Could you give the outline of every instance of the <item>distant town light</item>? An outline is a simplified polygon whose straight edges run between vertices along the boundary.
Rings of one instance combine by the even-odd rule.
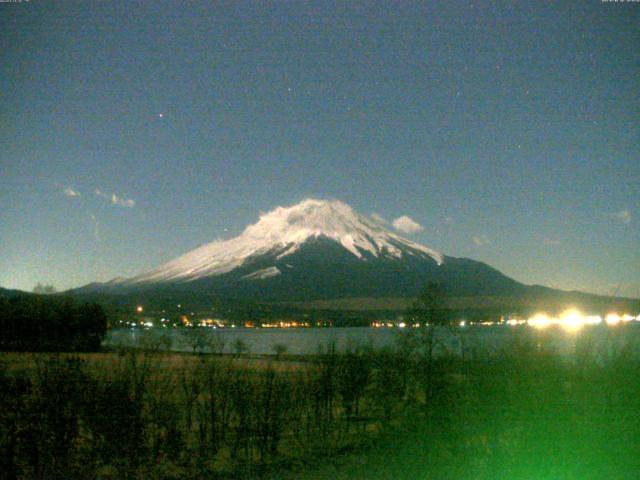
[[[570,309],[562,313],[560,317],[560,323],[562,327],[569,331],[575,331],[581,328],[585,322],[582,314],[578,311],[574,309]]]
[[[139,306],[141,305],[137,306],[136,310],[138,313],[142,313],[143,311],[143,306]]]
[[[543,329],[547,327],[552,323],[550,319],[546,314],[542,313],[538,313],[531,318],[527,321],[528,325],[538,329]]]
[[[622,320],[621,318],[618,314],[614,313],[609,313],[606,317],[606,321],[608,325],[616,325]]]
[[[584,317],[584,323],[586,324],[593,325],[602,323],[602,319],[600,316],[596,315],[590,315],[592,316],[588,316]]]

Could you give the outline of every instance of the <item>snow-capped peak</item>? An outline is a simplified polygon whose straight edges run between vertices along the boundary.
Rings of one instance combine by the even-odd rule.
[[[131,282],[136,283],[175,280],[187,281],[228,272],[243,264],[248,258],[267,253],[276,253],[278,258],[284,257],[298,250],[307,240],[321,237],[335,241],[357,257],[363,259],[366,253],[375,257],[386,255],[398,258],[402,257],[404,251],[413,254],[429,256],[439,264],[443,261],[443,255],[428,248],[403,238],[389,231],[381,224],[354,211],[348,204],[335,200],[308,199],[289,207],[279,207],[262,215],[257,223],[247,227],[241,235],[230,240],[216,241],[202,246],[164,265],[152,272],[135,277]]]

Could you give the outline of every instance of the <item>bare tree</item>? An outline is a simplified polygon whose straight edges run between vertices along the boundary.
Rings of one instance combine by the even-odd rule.
[[[207,329],[202,327],[193,326],[191,327],[183,327],[180,331],[181,335],[185,342],[192,350],[192,354],[202,354],[208,345],[208,338]]]
[[[434,358],[436,343],[436,328],[450,325],[450,319],[446,308],[444,291],[441,285],[431,281],[425,287],[414,303],[409,313],[411,320],[421,326],[417,331],[417,344],[421,354],[418,366],[418,376],[422,381],[424,388],[425,398],[427,405],[435,398],[436,384]]]

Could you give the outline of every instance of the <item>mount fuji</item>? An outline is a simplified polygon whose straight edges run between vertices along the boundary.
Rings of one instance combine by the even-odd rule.
[[[271,301],[285,301],[359,297],[412,297],[428,281],[439,281],[453,295],[472,295],[513,294],[522,291],[525,286],[481,262],[450,257],[391,232],[382,222],[355,212],[349,205],[336,200],[308,199],[289,207],[280,207],[261,216],[258,222],[247,227],[240,236],[227,240],[210,242],[153,270],[128,279],[118,278],[105,283],[94,283],[78,289],[76,293],[89,292],[120,293],[151,291],[190,291],[198,294]]]
[[[128,279],[118,278],[105,283],[93,283],[69,292],[80,295],[132,296],[138,299],[192,298],[204,303],[212,299],[243,300],[254,302],[320,302],[341,299],[407,299],[413,297],[429,282],[439,282],[451,298],[489,298],[520,299],[524,298],[567,299],[567,295],[593,299],[604,298],[575,292],[564,292],[538,286],[528,286],[510,278],[485,263],[469,259],[448,256],[398,235],[388,229],[384,223],[356,212],[348,205],[339,201],[308,199],[289,207],[280,207],[261,215],[258,222],[247,227],[242,234],[232,239],[210,242],[155,269]]]

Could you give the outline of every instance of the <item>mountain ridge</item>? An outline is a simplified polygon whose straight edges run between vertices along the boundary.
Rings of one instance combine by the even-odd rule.
[[[225,241],[214,241],[199,247],[151,271],[117,283],[130,285],[171,281],[191,281],[214,275],[225,274],[241,266],[253,257],[261,255],[275,255],[279,259],[295,253],[308,240],[323,237],[337,242],[357,258],[363,258],[367,252],[375,257],[382,255],[400,257],[406,249],[414,255],[427,255],[442,264],[443,257],[440,253],[395,234],[373,219],[357,213],[348,205],[336,200],[329,201],[313,199],[308,199],[289,207],[279,207],[261,216],[258,222],[247,227],[241,235]]]
[[[449,297],[467,298],[476,297],[527,298],[569,298],[567,292],[536,286],[528,286],[509,277],[489,265],[475,260],[448,256],[391,232],[384,224],[356,212],[349,206],[337,200],[308,199],[289,207],[280,207],[261,215],[257,223],[250,225],[238,236],[228,240],[210,242],[154,269],[128,279],[115,279],[103,284],[95,283],[73,290],[74,294],[132,295],[136,298],[179,298],[218,299],[280,303],[292,302],[299,303],[355,298],[414,298],[427,282],[440,282]]]

